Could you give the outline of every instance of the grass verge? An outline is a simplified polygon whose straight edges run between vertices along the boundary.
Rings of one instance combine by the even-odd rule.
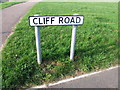
[[[17,4],[24,2],[25,1],[21,1],[19,2],[8,2],[0,3],[0,9],[3,9],[11,6]]]
[[[37,4],[36,4],[17,26],[15,30],[13,35],[9,38],[5,47],[3,48],[2,53],[2,62],[3,88],[10,88],[29,87],[46,83],[54,81],[65,78],[68,76],[74,76],[80,74],[82,74],[110,67],[114,65],[118,64],[118,45],[117,47],[118,39],[118,21],[116,17],[118,16],[118,12],[117,3],[83,3],[79,2],[75,3],[48,3],[42,2]],[[47,15],[74,15],[72,14],[77,13],[80,15],[84,15],[85,19],[84,20],[84,25],[80,26],[78,26],[77,35],[75,54],[75,61],[70,61],[69,58],[70,49],[71,33],[72,26],[47,26],[41,27],[41,39],[42,53],[43,61],[41,65],[37,65],[36,54],[35,35],[34,31],[34,27],[30,27],[28,22],[28,18],[29,16],[33,16],[34,14],[38,14],[42,16]]]

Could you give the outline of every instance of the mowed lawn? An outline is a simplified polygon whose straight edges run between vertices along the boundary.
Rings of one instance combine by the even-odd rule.
[[[60,2],[52,3],[42,2],[37,4],[31,9],[17,26],[14,32],[8,40],[6,45],[5,46],[2,51],[2,70],[3,80],[2,85],[3,83],[3,88],[10,88],[29,87],[43,84],[74,76],[79,75],[90,72],[95,71],[113,66],[117,65],[118,63],[118,27],[118,8],[117,3],[90,3],[74,2],[70,3],[70,2],[58,3]],[[75,53],[75,59],[76,60],[72,61],[69,59],[70,51],[71,35],[72,31],[72,26],[46,26],[40,27],[41,38],[42,56],[42,64],[40,65],[37,64],[36,48],[35,35],[34,27],[29,26],[29,21],[28,17],[35,15],[33,14],[38,14],[42,16],[51,15],[74,15],[72,14],[77,13],[80,15],[84,15],[84,25],[82,25],[78,26]]]
[[[22,1],[17,2],[19,1],[9,2],[0,3],[0,9],[3,9],[11,6],[17,4],[18,4],[26,1],[24,0],[20,0]]]

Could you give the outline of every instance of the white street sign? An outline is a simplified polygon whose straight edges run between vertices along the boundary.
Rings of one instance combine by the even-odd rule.
[[[83,16],[75,15],[73,16],[30,16],[29,18],[30,26],[41,26],[54,25],[79,25],[83,24],[83,19],[84,17]]]
[[[74,60],[75,42],[76,44],[76,33],[77,27],[78,25],[82,25],[84,20],[84,16],[80,16],[77,14],[72,15],[74,16],[41,16],[37,15],[31,16],[29,18],[29,22],[30,26],[34,26],[35,28],[36,45],[37,53],[37,58],[38,64],[41,64],[42,60],[41,46],[40,37],[40,27],[38,26],[42,26],[55,25],[73,25],[72,32],[71,46],[70,51],[70,59],[73,60]]]

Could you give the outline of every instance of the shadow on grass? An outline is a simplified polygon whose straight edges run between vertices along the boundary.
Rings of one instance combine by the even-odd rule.
[[[81,57],[82,58],[86,56],[91,56],[102,53],[108,54],[106,53],[113,52],[111,51],[117,49],[116,45],[117,46],[115,43],[113,43],[111,44],[104,45],[93,47],[92,46],[89,48],[81,49],[77,49],[75,53],[76,53],[76,55]]]
[[[109,56],[110,52],[111,54],[113,50],[114,51],[116,48],[117,50],[117,43],[115,42],[113,43],[104,45],[93,47],[95,46],[87,47],[89,48],[85,48],[81,49],[83,48],[80,49],[80,48],[76,50],[75,51],[74,59],[77,60],[80,58],[80,59],[84,59],[84,57],[91,57],[102,53],[103,54],[106,56]],[[43,56],[43,62],[46,61],[44,62],[49,61],[56,61],[57,60],[58,61],[60,59],[64,59],[70,56],[70,48],[66,49],[65,51],[61,53],[57,53],[57,54],[53,52],[53,53]]]

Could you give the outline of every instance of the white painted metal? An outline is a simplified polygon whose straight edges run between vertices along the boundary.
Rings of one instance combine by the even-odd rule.
[[[31,26],[42,26],[55,25],[82,25],[83,23],[83,18],[85,17],[77,15],[76,16],[72,15],[74,16],[31,16],[29,17],[30,25]]]
[[[70,56],[70,60],[74,60],[74,54],[75,50],[76,38],[76,31],[78,26],[77,25],[73,25],[72,32],[72,38],[71,43]],[[77,15],[79,14],[75,14],[73,15]]]
[[[41,48],[40,37],[40,27],[36,26],[35,27],[35,31],[36,43],[37,55],[37,60],[38,64],[41,64],[42,60]],[[40,16],[38,15],[33,15],[36,16]]]
[[[74,60],[74,54],[75,48],[76,38],[76,34],[77,26],[73,26],[72,33],[71,48],[70,51],[70,60]]]
[[[72,32],[71,49],[70,47],[70,59],[73,60],[74,60],[74,55],[76,40],[76,31],[78,26],[76,25],[80,25],[83,24],[83,18],[85,17],[81,16],[77,15],[79,14],[75,14],[72,16],[40,16],[38,15],[30,16],[30,24],[31,26],[35,26],[35,30],[36,42],[37,56],[38,65],[39,64],[41,64],[42,60],[41,48],[40,37],[40,28],[39,26],[54,25],[73,25]]]

